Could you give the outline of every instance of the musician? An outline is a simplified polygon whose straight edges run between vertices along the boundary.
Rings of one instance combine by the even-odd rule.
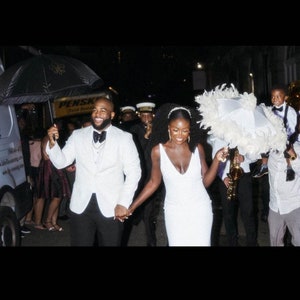
[[[237,220],[238,216],[238,210],[240,207],[240,213],[246,235],[246,246],[257,246],[257,229],[255,217],[253,197],[252,196],[252,178],[250,170],[250,164],[254,161],[239,152],[237,156],[233,157],[234,161],[228,159],[225,163],[220,163],[218,173],[218,183],[222,204],[223,219],[225,227],[228,246],[239,246],[238,237],[239,239],[238,222]],[[237,167],[242,168],[242,174],[237,182],[236,197],[232,197],[232,199],[228,200],[227,190],[230,186],[229,170],[232,163],[235,163]],[[212,156],[216,154],[217,150],[227,145],[225,141],[217,138],[212,138],[210,141],[213,147]],[[231,152],[229,157],[232,157]],[[229,150],[233,151],[234,149]]]
[[[149,147],[149,140],[152,130],[152,122],[155,116],[154,111],[156,105],[152,102],[141,102],[136,105],[137,109],[137,114],[140,121],[131,127],[130,130],[136,143],[139,153],[142,170],[142,179],[140,180],[139,189],[143,187],[151,171],[151,150]],[[158,212],[158,201],[160,198],[160,189],[143,204],[140,208],[136,210],[133,217],[125,221],[125,228],[122,243],[124,247],[126,244],[133,224],[137,225],[142,219],[145,225],[146,236],[147,242],[147,246],[153,247],[156,246],[156,220]]]
[[[139,122],[139,120],[136,113],[136,108],[133,106],[124,106],[120,108],[120,113],[118,126],[119,128],[128,132],[130,132],[130,129],[131,127]]]

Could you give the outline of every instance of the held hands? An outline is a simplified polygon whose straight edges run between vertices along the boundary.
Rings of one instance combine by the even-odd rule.
[[[116,219],[120,221],[120,222],[124,222],[125,219],[128,219],[128,209],[125,207],[119,204],[117,206],[116,204],[115,210],[115,214],[114,219]]]
[[[118,219],[120,222],[124,222],[126,218],[127,220],[128,218],[128,217],[132,215],[133,211],[133,209],[129,207],[127,210],[127,208],[123,206],[118,204],[115,208],[115,215],[114,219]]]
[[[49,128],[47,132],[49,138],[50,148],[52,148],[55,144],[56,140],[59,139],[59,135],[58,128],[57,129],[56,124],[55,124]]]

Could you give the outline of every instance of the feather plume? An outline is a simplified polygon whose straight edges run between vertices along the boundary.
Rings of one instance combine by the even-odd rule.
[[[240,153],[246,155],[252,160],[260,158],[261,153],[265,153],[271,150],[276,150],[283,151],[286,146],[287,137],[282,120],[275,115],[271,110],[271,108],[267,107],[263,104],[257,106],[257,100],[253,93],[246,93],[240,94],[233,84],[227,88],[225,83],[220,86],[218,86],[213,90],[208,92],[206,91],[201,95],[196,96],[195,100],[199,105],[198,109],[203,118],[199,126],[208,130],[208,134],[226,141],[232,147],[238,146]],[[232,105],[232,111],[230,110]]]

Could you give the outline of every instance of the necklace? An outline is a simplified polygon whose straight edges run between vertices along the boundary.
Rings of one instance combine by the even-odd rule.
[[[98,150],[103,147],[103,146],[105,142],[105,140],[101,143],[97,142],[96,144],[93,140],[92,143],[92,145],[95,150]]]

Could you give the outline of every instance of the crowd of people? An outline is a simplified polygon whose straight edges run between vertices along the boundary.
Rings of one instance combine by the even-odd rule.
[[[143,221],[145,225],[146,246],[153,247],[157,246],[156,224],[159,207],[163,202],[165,227],[167,235],[167,246],[211,246],[213,219],[212,197],[208,190],[212,184],[217,184],[221,199],[222,213],[228,246],[239,246],[239,230],[237,224],[238,208],[245,229],[247,246],[258,246],[257,237],[257,226],[252,188],[254,178],[265,178],[261,197],[265,199],[261,219],[270,226],[270,246],[285,246],[284,239],[287,230],[291,237],[291,245],[300,246],[300,227],[298,215],[300,211],[300,162],[299,113],[286,103],[286,89],[280,85],[271,89],[272,111],[274,115],[282,120],[280,124],[287,132],[286,147],[283,151],[271,147],[267,153],[261,153],[261,158],[252,159],[247,153],[240,152],[233,158],[233,149],[229,148],[226,140],[216,137],[210,138],[211,150],[208,154],[204,145],[208,138],[207,131],[201,127],[201,111],[196,108],[175,103],[166,103],[158,107],[152,102],[144,101],[137,104],[124,106],[118,112],[111,97],[102,96],[96,99],[90,117],[84,125],[76,126],[68,123],[69,133],[64,135],[58,121],[42,135],[28,138],[28,144],[32,146],[29,157],[28,175],[31,179],[33,190],[33,208],[22,222],[23,231],[31,232],[25,225],[31,225],[38,229],[58,232],[63,230],[58,221],[61,209],[70,220],[70,246],[127,246],[132,227]],[[228,190],[231,184],[230,163],[234,159],[242,172],[236,183],[236,199],[228,200]],[[257,163],[254,173],[251,167]]]

